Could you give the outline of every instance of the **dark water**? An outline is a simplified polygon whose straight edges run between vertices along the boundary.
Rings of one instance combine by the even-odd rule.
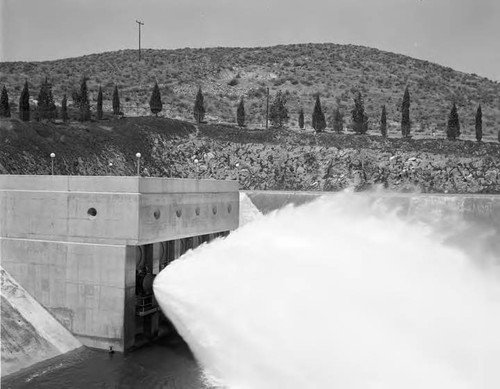
[[[179,337],[162,339],[153,344],[145,346],[125,356],[121,353],[110,354],[105,351],[94,350],[82,348],[66,355],[52,360],[48,363],[40,364],[12,377],[2,380],[1,387],[5,389],[24,388],[45,388],[49,389],[62,388],[88,389],[97,388],[101,389],[116,388],[152,388],[189,389],[210,388],[203,382],[202,373],[187,345]]]

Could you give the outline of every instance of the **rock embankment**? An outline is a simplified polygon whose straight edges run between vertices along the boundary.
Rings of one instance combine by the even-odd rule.
[[[167,119],[147,117],[110,121],[104,130],[100,123],[52,126],[33,123],[9,130],[0,150],[0,172],[14,174],[51,174],[50,152],[55,152],[54,174],[77,175],[137,175],[136,151],[141,153],[140,167],[141,175],[186,178],[239,179],[242,189],[257,190],[282,190],[337,191],[348,187],[363,190],[379,185],[395,191],[418,191],[434,193],[500,193],[500,147],[498,143],[463,141],[454,142],[443,139],[384,139],[378,136],[327,133],[318,135],[290,130],[252,130],[220,125],[202,125],[198,127],[188,123]]]
[[[242,189],[257,190],[310,190],[335,191],[350,187],[360,190],[367,189],[376,185],[382,185],[390,190],[403,191],[415,190],[434,193],[500,193],[500,158],[477,156],[438,155],[432,153],[401,150],[383,151],[366,149],[340,148],[333,146],[299,145],[291,143],[271,144],[223,142],[197,138],[188,140],[182,139],[167,140],[155,138],[151,152],[152,159],[158,162],[162,161],[160,169],[144,170],[146,174],[176,177],[192,177],[226,179],[239,179]]]

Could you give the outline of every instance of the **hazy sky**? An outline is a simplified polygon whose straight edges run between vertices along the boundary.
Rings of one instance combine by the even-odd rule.
[[[227,46],[266,46],[278,44],[316,42],[350,43],[368,46],[425,59],[463,71],[476,73],[500,81],[500,0],[187,0],[1,0],[1,20],[0,57],[1,61],[55,59],[99,52],[137,47],[138,35],[136,19],[143,21],[142,46],[148,48],[171,48]]]

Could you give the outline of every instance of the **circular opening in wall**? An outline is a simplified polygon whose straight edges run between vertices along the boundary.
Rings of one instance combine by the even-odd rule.
[[[160,218],[161,214],[160,210],[155,210],[153,214],[155,219],[159,220],[158,219]]]
[[[195,212],[195,213],[198,217],[200,214],[200,208],[198,207],[196,207]]]
[[[181,217],[182,213],[182,210],[178,209],[177,211],[176,209],[176,213],[177,217]]]
[[[87,213],[89,217],[90,218],[92,219],[96,217],[97,213],[97,210],[94,208],[92,207],[88,209]]]
[[[229,212],[230,214],[232,210],[232,206],[230,203],[227,207],[228,214]]]
[[[213,214],[216,215],[217,213],[217,208],[215,205],[212,209]]]

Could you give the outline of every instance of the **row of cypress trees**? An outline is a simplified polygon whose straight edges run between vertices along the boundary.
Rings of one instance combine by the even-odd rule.
[[[38,120],[57,118],[57,111],[53,96],[51,83],[45,78],[39,91],[36,113]],[[368,117],[364,110],[363,98],[360,91],[354,98],[354,106],[351,112],[353,130],[358,134],[364,134],[369,130]],[[282,127],[289,117],[286,105],[286,97],[282,92],[278,91],[270,107],[269,118],[273,126]],[[73,94],[73,101],[79,109],[79,117],[81,121],[90,120],[91,114],[87,86],[87,80],[84,76],[80,85],[80,91]],[[410,97],[409,88],[406,87],[402,102],[401,133],[404,138],[410,137],[411,128],[410,111]],[[453,103],[448,119],[446,134],[448,139],[457,139],[460,135],[460,123],[456,104]],[[312,115],[312,126],[316,131],[321,132],[326,128],[326,119],[321,106],[320,97],[318,93]],[[30,121],[30,111],[28,82],[26,80],[19,101],[19,116],[22,121]],[[200,87],[196,96],[193,113],[197,123],[202,123],[205,115],[204,98]],[[151,112],[157,116],[163,108],[159,86],[155,83],[149,103]],[[7,90],[4,84],[0,99],[0,117],[10,117],[11,113]],[[482,141],[482,110],[480,104],[476,111],[475,122],[476,140]],[[335,108],[333,118],[333,128],[335,132],[343,132],[343,115],[339,108]],[[245,126],[245,111],[243,97],[241,99],[236,112],[237,125]],[[99,86],[96,108],[96,116],[99,121],[103,118],[103,92]],[[380,121],[380,132],[383,137],[387,137],[387,114],[385,105],[383,104]],[[114,115],[120,114],[120,102],[117,85],[115,85],[112,101]],[[67,106],[67,98],[64,94],[61,104],[61,118],[64,122],[68,119]],[[299,112],[298,122],[300,129],[304,128],[304,112],[302,107]]]
[[[37,104],[35,112],[37,120],[47,120],[56,119],[58,115],[52,92],[52,85],[46,77],[41,85],[39,93],[37,97]],[[74,92],[72,97],[75,105],[79,110],[79,119],[82,121],[90,120],[91,116],[90,104],[88,96],[87,79],[83,78],[81,83],[79,92]],[[26,80],[19,99],[19,118],[23,121],[30,121],[31,117],[30,96],[28,81]],[[0,100],[0,117],[11,117],[10,104],[7,90],[4,84],[2,90]],[[96,116],[99,120],[103,118],[103,93],[101,87],[99,87],[96,108]],[[64,121],[68,120],[67,96],[64,93],[61,103],[60,118]],[[117,115],[120,113],[120,103],[117,85],[115,86],[113,96],[113,113]]]
[[[353,130],[358,134],[364,134],[369,130],[368,117],[364,110],[364,105],[362,96],[359,91],[354,98],[354,106],[351,112]],[[403,137],[407,138],[411,137],[410,102],[410,97],[409,88],[406,87],[403,98],[401,109],[402,114],[401,119],[401,132]],[[448,139],[455,140],[460,136],[460,123],[457,108],[455,103],[453,103],[448,119],[446,133]],[[312,115],[312,127],[319,132],[323,131],[326,127],[326,121],[325,116],[322,110],[319,94],[316,97],[315,104]],[[483,136],[482,127],[482,112],[481,105],[479,105],[476,112],[475,121],[476,140],[481,141]],[[339,108],[335,108],[333,118],[333,128],[335,132],[341,132],[343,127],[343,116]],[[380,121],[380,132],[383,137],[387,137],[387,113],[385,105],[383,104]],[[304,127],[304,112],[302,108],[299,110],[298,125],[302,130]]]
[[[52,86],[46,77],[41,86],[37,99],[36,116],[38,120],[48,119],[49,120],[58,118],[57,111],[52,92]],[[91,119],[91,108],[88,96],[87,82],[87,78],[84,77],[81,82],[79,91],[72,94],[74,104],[79,110],[79,119],[82,121],[87,121]],[[30,97],[28,82],[26,79],[19,101],[19,116],[21,120],[27,121],[31,120]],[[155,83],[149,103],[151,112],[157,116],[162,111],[163,107],[159,85]],[[200,87],[196,96],[194,108],[194,117],[199,124],[204,120],[205,115],[204,98]],[[11,113],[9,99],[7,90],[4,84],[1,92],[0,101],[0,117],[11,117]],[[103,92],[101,87],[99,87],[96,106],[96,118],[100,121],[103,117]],[[117,86],[115,84],[112,100],[113,114],[117,115],[121,114],[120,109],[120,100]],[[61,101],[61,118],[64,121],[68,120],[67,97],[65,93]],[[244,125],[244,110],[243,101],[238,111],[240,120]]]

